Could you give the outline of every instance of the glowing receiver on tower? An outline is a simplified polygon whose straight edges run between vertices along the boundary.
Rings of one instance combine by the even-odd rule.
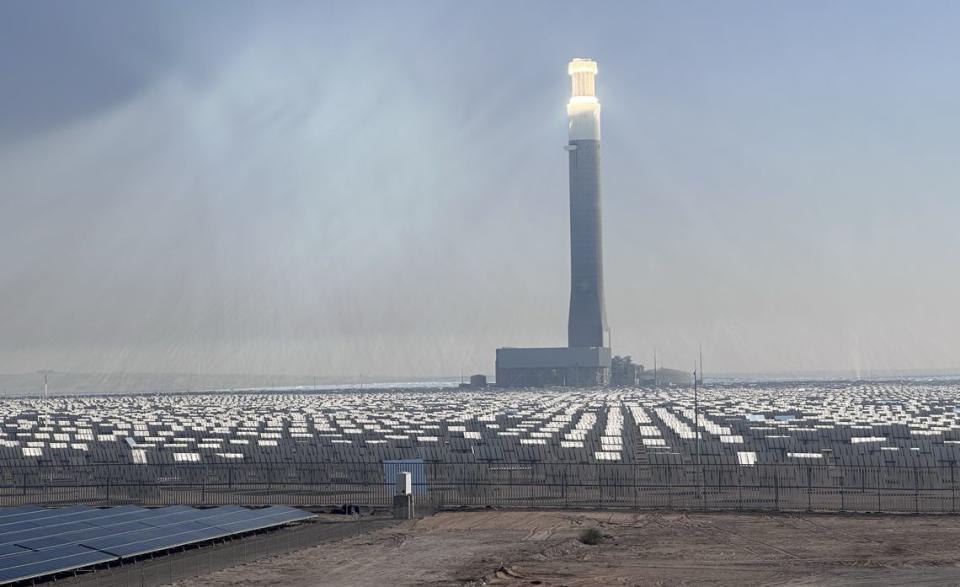
[[[595,77],[598,71],[597,64],[594,60],[577,58],[572,60],[567,67],[571,80],[571,96],[567,105],[567,110],[569,126],[569,140],[600,140],[600,104],[595,92]]]

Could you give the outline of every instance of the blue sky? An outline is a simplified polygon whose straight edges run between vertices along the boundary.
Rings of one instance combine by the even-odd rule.
[[[735,372],[960,368],[960,275],[953,269],[960,245],[960,174],[958,170],[960,79],[954,74],[960,7],[951,2],[610,2],[589,6],[584,2],[195,3],[7,1],[0,8],[0,300],[0,371],[71,370],[427,375],[492,370],[494,346],[563,345],[569,287],[565,137],[566,62],[577,55],[599,61],[598,93],[603,104],[604,237],[609,318],[615,349],[649,363],[653,348],[670,364],[687,366],[702,341],[710,370]]]

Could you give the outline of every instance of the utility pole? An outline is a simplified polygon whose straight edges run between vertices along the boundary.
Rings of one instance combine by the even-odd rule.
[[[55,373],[55,371],[49,370],[42,370],[37,372],[38,374],[42,374],[44,377],[43,395],[44,399],[48,399],[49,393],[48,376]]]
[[[700,383],[702,386],[704,376],[702,356],[702,342],[699,346],[699,367]]]
[[[698,491],[701,501],[703,500],[703,476],[701,452],[699,416],[698,385],[698,375],[696,365],[693,372],[694,378],[694,400],[695,422],[696,448],[697,478]]]
[[[654,388],[656,388],[658,384],[657,375],[657,353],[656,349],[654,349],[653,356],[654,370],[653,368],[654,374]]]

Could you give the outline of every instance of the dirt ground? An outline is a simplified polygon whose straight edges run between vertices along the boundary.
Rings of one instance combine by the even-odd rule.
[[[619,513],[486,511],[443,514],[214,573],[179,585],[192,587],[269,585],[276,586],[339,585],[387,587],[413,585],[583,586],[588,585],[745,585],[752,584],[799,585],[960,585],[960,517],[727,514],[715,513]],[[581,531],[596,527],[607,536],[600,545],[589,546],[578,541]]]

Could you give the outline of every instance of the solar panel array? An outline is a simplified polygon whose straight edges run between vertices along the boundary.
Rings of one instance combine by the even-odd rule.
[[[11,508],[0,508],[0,584],[25,580],[132,557],[223,537],[267,528],[313,517],[307,512],[284,506],[273,506],[257,509],[229,506],[201,509],[179,506],[150,509],[134,506],[103,508],[80,506],[46,509],[35,505]]]
[[[225,393],[143,396],[98,396],[0,400],[0,464],[161,464],[379,462],[400,459],[461,463],[531,462],[657,464],[691,463],[697,453],[705,464],[832,463],[854,465],[936,465],[955,462],[960,454],[960,424],[956,408],[960,384],[934,381],[922,382],[716,385],[700,391],[698,414],[694,412],[694,396],[689,389],[465,391],[451,389],[316,393]]]

